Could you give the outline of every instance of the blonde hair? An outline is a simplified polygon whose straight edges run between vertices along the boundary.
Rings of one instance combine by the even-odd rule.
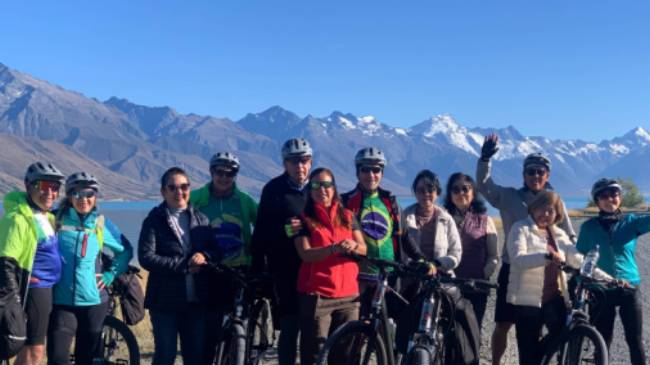
[[[544,207],[553,207],[556,213],[556,216],[553,224],[558,224],[562,222],[564,218],[565,214],[564,204],[562,202],[559,195],[554,192],[545,190],[538,193],[535,198],[528,206],[528,213],[532,216],[533,211],[537,210]]]

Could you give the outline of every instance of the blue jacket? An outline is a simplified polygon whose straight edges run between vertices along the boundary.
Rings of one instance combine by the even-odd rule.
[[[633,214],[625,214],[612,228],[611,233],[605,230],[598,221],[598,218],[592,218],[586,221],[581,227],[577,245],[578,251],[585,254],[597,245],[600,245],[599,251],[600,255],[598,263],[598,267],[617,279],[625,280],[636,286],[640,284],[640,277],[635,258],[635,253],[637,241],[637,237],[650,231],[650,215],[641,216],[637,216]]]
[[[61,279],[54,288],[54,303],[59,305],[82,306],[96,305],[102,302],[102,294],[97,287],[96,274],[103,270],[102,279],[108,287],[115,278],[128,269],[128,264],[133,255],[133,250],[131,246],[114,224],[105,217],[103,227],[97,227],[98,215],[95,209],[82,221],[74,208],[65,208],[57,214],[57,231],[59,246],[63,267]],[[102,268],[100,254],[104,246],[114,253],[114,259],[111,267]]]

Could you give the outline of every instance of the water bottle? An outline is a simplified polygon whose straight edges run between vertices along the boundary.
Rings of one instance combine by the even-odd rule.
[[[596,247],[588,252],[585,257],[580,269],[580,274],[587,277],[592,277],[594,269],[597,265],[599,257],[599,245],[596,245]]]

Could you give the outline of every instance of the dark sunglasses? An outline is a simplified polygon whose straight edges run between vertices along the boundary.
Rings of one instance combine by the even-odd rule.
[[[303,164],[303,165],[307,164],[311,161],[311,157],[291,157],[287,159],[288,162],[294,165]]]
[[[380,167],[372,166],[374,167],[368,166],[363,166],[359,168],[359,170],[361,173],[368,174],[371,172],[375,174],[379,174],[382,170],[382,168]]]
[[[231,178],[236,176],[238,171],[236,170],[229,170],[213,169],[213,174],[219,177],[227,177]]]
[[[540,168],[529,168],[525,170],[526,175],[531,176],[542,176],[546,175],[547,171],[546,169]]]
[[[607,189],[609,190],[605,190],[598,194],[597,198],[600,199],[605,199],[616,198],[620,196],[621,195],[619,190],[617,189]]]
[[[182,192],[186,192],[189,190],[190,186],[190,184],[188,183],[183,183],[185,184],[175,185],[167,185],[166,188],[171,192],[175,192],[180,189]]]
[[[461,192],[464,194],[466,194],[473,190],[471,185],[462,185],[460,186],[454,186],[451,188],[451,192],[454,194],[460,194]]]
[[[417,188],[416,191],[417,194],[432,194],[436,189],[435,190],[433,186],[424,186],[426,187]]]
[[[61,185],[59,182],[53,181],[40,180],[35,183],[34,186],[37,189],[41,192],[46,192],[49,190],[58,193],[60,189]]]
[[[326,189],[333,187],[334,185],[333,181],[312,181],[310,184],[311,189],[313,190],[317,190],[321,188],[322,187]]]
[[[74,192],[70,195],[76,199],[79,200],[83,198],[85,198],[90,199],[95,197],[96,196],[96,192],[93,190],[84,190],[80,191]]]

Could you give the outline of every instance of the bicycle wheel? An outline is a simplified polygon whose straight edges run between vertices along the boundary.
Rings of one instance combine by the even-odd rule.
[[[368,364],[384,365],[388,364],[384,341],[380,335],[368,324],[361,321],[353,321],[344,324],[334,331],[327,340],[318,356],[317,364],[322,365],[328,364],[335,365],[343,364],[354,365],[370,365]]]
[[[242,325],[237,323],[230,326],[227,330],[224,337],[218,345],[217,354],[217,365],[244,365],[246,358],[246,334]]]
[[[551,347],[545,354],[541,364],[548,365],[576,365],[580,364],[589,365],[608,365],[608,357],[607,348],[605,342],[600,334],[596,329],[589,325],[580,324],[575,327],[567,334],[560,339],[556,345]]]
[[[133,333],[125,323],[113,316],[106,316],[102,330],[101,341],[93,363],[97,364],[112,365],[139,365],[140,361],[140,354],[137,341]]]
[[[252,308],[250,317],[248,321],[248,325],[246,343],[246,364],[253,365],[259,364],[268,350],[273,347],[274,337],[274,333],[272,322],[270,305],[267,299],[256,300]]]
[[[406,365],[431,365],[431,355],[429,351],[424,346],[420,345],[415,345],[412,349],[407,358]]]

